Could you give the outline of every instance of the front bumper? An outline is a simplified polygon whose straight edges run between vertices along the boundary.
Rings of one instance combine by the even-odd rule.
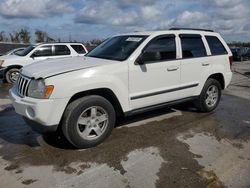
[[[23,116],[23,118],[25,121],[32,129],[33,130],[40,133],[55,132],[57,131],[58,125],[45,126],[37,122],[31,120]]]
[[[68,102],[68,99],[36,99],[28,97],[23,97],[25,98],[20,97],[17,92],[15,86],[8,92],[10,93],[10,97],[13,103],[16,113],[17,113],[23,116],[26,121],[31,127],[33,130],[40,132],[44,132],[42,131],[38,131],[43,129],[46,130],[56,130],[57,126],[60,122],[62,116]]]

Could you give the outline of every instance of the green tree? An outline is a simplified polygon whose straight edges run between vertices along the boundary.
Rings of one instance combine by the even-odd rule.
[[[47,33],[43,31],[39,30],[38,29],[35,33],[36,38],[36,42],[38,43],[45,42],[47,39]]]
[[[13,33],[9,33],[11,42],[16,43],[20,43],[20,33],[15,31]]]
[[[5,32],[3,31],[1,31],[0,34],[0,42],[7,42],[8,40],[9,39],[5,36]]]

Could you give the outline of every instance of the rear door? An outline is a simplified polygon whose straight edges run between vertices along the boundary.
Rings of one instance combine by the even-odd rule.
[[[204,37],[198,34],[180,34],[179,37],[181,45],[181,51],[182,55],[181,64],[181,85],[184,89],[182,90],[180,94],[182,98],[185,98],[190,97],[194,95],[199,95],[200,90],[203,86],[203,80],[210,74],[211,68],[211,67],[207,51],[204,42]]]

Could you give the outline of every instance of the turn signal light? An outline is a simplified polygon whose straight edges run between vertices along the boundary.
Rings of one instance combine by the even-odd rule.
[[[47,100],[49,98],[53,91],[54,87],[53,85],[49,85],[47,86],[46,86],[44,94],[44,96]]]

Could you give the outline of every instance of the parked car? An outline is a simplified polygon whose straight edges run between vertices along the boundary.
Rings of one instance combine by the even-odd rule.
[[[4,56],[0,57],[0,71],[2,71],[3,76],[5,80],[9,83],[13,83],[16,81],[19,74],[19,70],[24,66],[40,61],[48,59],[60,58],[64,57],[83,56],[88,52],[84,45],[80,43],[41,43],[43,44],[32,45],[28,47],[24,50],[23,51],[18,53],[17,52],[15,56]]]
[[[24,47],[20,48],[17,48],[10,50],[3,54],[2,55],[4,56],[15,55],[21,52],[26,48]]]
[[[242,47],[240,48],[233,48],[231,49],[233,56],[234,61],[245,61],[250,60],[250,49],[246,47]]]
[[[8,51],[3,54],[3,56],[8,55],[15,55],[21,52],[26,48],[24,47],[20,48],[16,48]]]
[[[221,91],[229,85],[232,75],[231,69],[232,61],[232,54],[228,46],[219,34],[209,30],[193,30],[174,29],[166,31],[139,32],[117,35],[106,40],[83,58],[76,57],[52,60],[30,65],[23,68],[15,85],[9,92],[16,112],[22,115],[27,123],[36,131],[41,132],[62,130],[65,137],[77,148],[84,148],[96,146],[107,138],[115,125],[117,116],[122,115],[127,116],[158,108],[188,101],[193,101],[198,110],[202,112],[209,112],[214,110],[220,102]]]

